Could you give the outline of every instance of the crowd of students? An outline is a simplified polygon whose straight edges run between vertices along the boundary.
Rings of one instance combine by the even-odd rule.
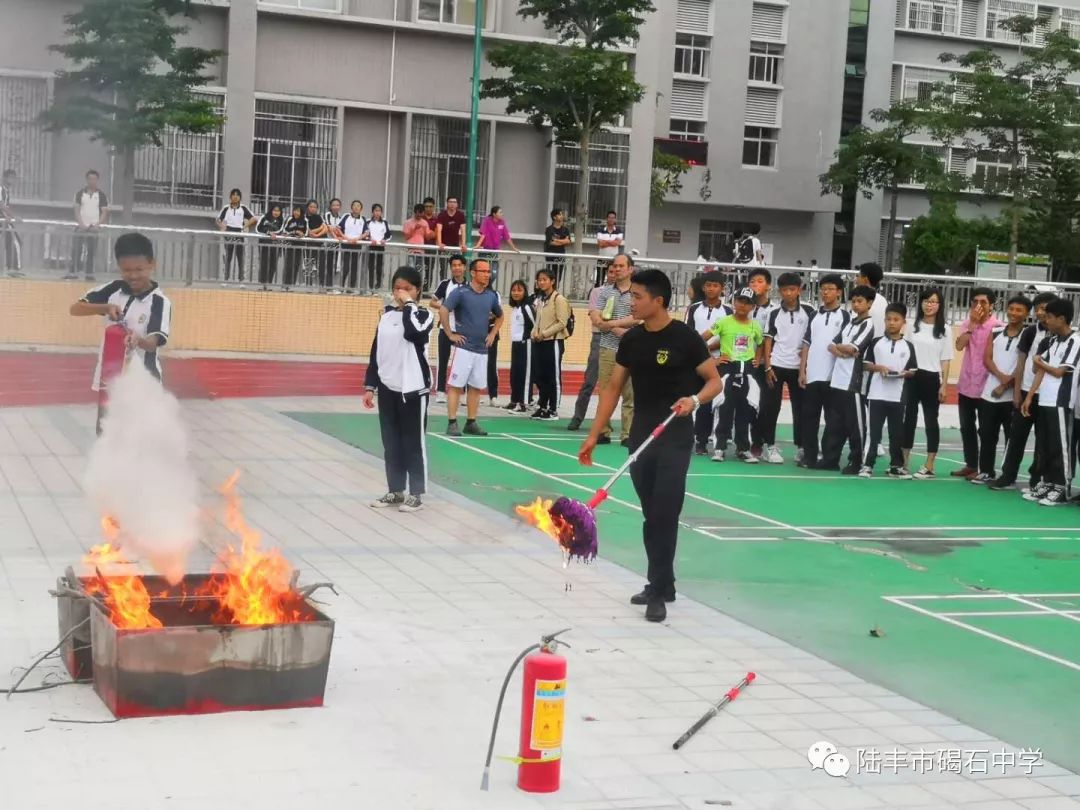
[[[933,480],[940,443],[939,408],[946,401],[950,366],[956,351],[965,352],[957,386],[964,464],[949,474],[996,491],[1014,488],[1032,427],[1035,432],[1034,453],[1023,498],[1051,507],[1069,502],[1072,476],[1080,444],[1072,429],[1074,413],[1080,413],[1080,375],[1073,374],[1080,355],[1080,335],[1072,330],[1073,302],[1044,292],[1033,299],[1015,295],[1005,303],[1005,322],[994,317],[995,292],[982,286],[972,290],[970,316],[957,326],[955,338],[946,322],[943,292],[931,286],[921,291],[913,314],[903,303],[890,303],[877,291],[884,274],[876,264],[861,265],[844,307],[845,283],[839,274],[827,274],[819,279],[820,304],[815,308],[801,300],[802,278],[786,272],[777,279],[781,300],[770,302],[771,274],[758,267],[724,304],[725,276],[712,270],[695,278],[686,320],[707,340],[725,385],[713,411],[698,411],[696,453],[720,462],[728,459],[728,443],[735,442],[735,458],[747,463],[784,463],[776,438],[776,425],[785,386],[791,405],[796,465],[810,469],[830,470],[871,478],[884,436],[888,435],[889,478]],[[926,438],[926,458],[913,473],[912,458],[920,410]],[[999,464],[998,449],[1002,435],[1005,445]]]

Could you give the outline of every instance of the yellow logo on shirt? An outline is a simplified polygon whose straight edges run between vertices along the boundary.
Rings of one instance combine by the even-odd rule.
[[[664,365],[667,361],[669,357],[669,353],[667,349],[662,349],[657,351],[656,358],[658,365]]]

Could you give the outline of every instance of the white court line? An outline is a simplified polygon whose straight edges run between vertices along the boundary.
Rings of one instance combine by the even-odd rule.
[[[1039,602],[1035,602],[1016,595],[1010,595],[1008,598],[1013,601],[1032,607],[1038,608],[1039,610],[1051,615],[1057,615],[1070,620],[1080,622],[1080,616],[1074,615],[1077,611],[1064,611],[1050,607]]]
[[[823,481],[836,480],[848,480],[861,482],[865,480],[876,481],[887,481],[898,480],[880,476],[869,479],[860,479],[856,476],[830,475],[766,474],[708,473],[687,473],[688,477],[705,478],[754,479],[774,479]],[[560,473],[560,475],[579,477],[605,475],[605,473],[585,472],[574,472],[572,473]],[[963,483],[961,479],[954,478],[942,483]]]
[[[968,611],[942,612],[934,615],[952,617],[980,617],[984,616],[997,617],[1020,617],[1049,616],[1056,615],[1057,611],[1030,610],[1022,611],[1004,611]],[[1062,611],[1061,614],[1071,616],[1080,613],[1080,611]]]
[[[905,600],[953,600],[976,599],[1006,599],[1016,596],[1030,599],[1039,598],[1073,598],[1080,597],[1080,593],[1035,593],[1015,594],[1004,592],[987,592],[985,593],[935,594],[901,595],[883,598]]]
[[[883,599],[897,605],[935,619],[999,642],[1014,648],[1059,664],[1076,671],[1080,671],[1080,664],[1060,657],[1044,651],[958,620],[949,616],[942,615],[918,606],[906,603],[903,597],[882,596]]]
[[[1056,532],[1078,534],[1080,529],[1074,528],[994,526],[830,526],[812,525],[805,528],[822,531],[889,531],[900,532],[917,530],[922,531],[940,530],[969,532],[974,531],[1031,532]],[[727,527],[715,526],[703,526],[708,529],[722,529]],[[751,530],[772,531],[767,527]]]
[[[805,535],[810,539],[821,542],[832,542],[829,538],[807,529],[803,529],[795,526],[725,504],[687,491],[686,496],[695,500],[709,504],[769,524]],[[564,453],[542,445],[515,437],[509,437],[526,445],[557,455],[577,460],[577,456]],[[594,466],[603,468],[613,472],[616,468],[594,463]]]

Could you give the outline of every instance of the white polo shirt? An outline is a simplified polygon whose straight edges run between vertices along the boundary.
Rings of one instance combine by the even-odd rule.
[[[227,205],[221,211],[217,219],[225,224],[226,229],[236,231],[243,230],[245,223],[254,217],[253,213],[244,205],[234,207]]]
[[[801,362],[801,350],[808,325],[813,314],[813,310],[809,305],[799,302],[794,310],[786,310],[781,303],[769,313],[764,331],[765,338],[772,340],[771,357],[771,366],[786,369],[799,369]]]
[[[1007,335],[1007,327],[1002,327],[992,331],[991,344],[994,363],[1001,372],[1011,376],[1014,372],[1017,364],[1021,338],[1025,330],[1023,328],[1015,335],[1011,336]],[[1000,396],[993,396],[993,390],[1001,384],[996,376],[989,374],[984,384],[981,398],[986,401],[998,403],[1005,402],[1011,402],[1013,398],[1013,389],[1009,388]]]
[[[171,302],[161,291],[156,282],[151,282],[150,289],[136,296],[131,291],[126,282],[119,280],[114,280],[89,290],[80,300],[93,304],[114,304],[121,308],[123,316],[120,322],[131,332],[140,338],[155,335],[160,336],[162,347],[167,343],[171,326]],[[137,347],[130,350],[130,356],[142,362],[154,377],[160,380],[162,375],[158,351],[146,351]],[[103,335],[92,386],[93,390],[99,390],[104,339]],[[106,325],[114,323],[105,317]]]
[[[360,239],[367,227],[367,221],[363,216],[354,217],[351,213],[340,219],[338,226],[342,231],[346,239]]]
[[[851,313],[838,306],[831,310],[821,307],[814,313],[809,322],[802,343],[808,347],[807,358],[807,383],[829,382],[837,358],[828,351],[828,346],[834,343],[836,338],[851,320]]]
[[[366,226],[369,235],[369,239],[373,242],[388,242],[392,237],[389,225],[385,220],[376,220],[372,219],[367,221]]]
[[[705,301],[699,301],[691,305],[687,312],[686,322],[699,335],[714,325],[717,321],[726,316],[732,314],[732,310],[725,305],[721,304],[717,307],[709,307]],[[721,353],[718,346],[710,352],[714,358],[718,358]]]
[[[902,372],[908,370],[914,370],[917,366],[915,347],[903,337],[894,340],[886,336],[880,336],[872,341],[865,354],[864,362],[886,367],[890,372]],[[873,401],[897,403],[901,403],[904,387],[905,377],[883,377],[879,372],[867,372],[870,376],[868,399]]]
[[[1038,392],[1040,407],[1057,407],[1070,408],[1072,404],[1073,382],[1073,373],[1080,359],[1080,336],[1074,331],[1065,337],[1053,336],[1045,351],[1039,356],[1051,367],[1067,369],[1066,374],[1059,378],[1045,373]]]
[[[597,233],[597,239],[611,239],[616,238],[624,240],[625,236],[622,228],[616,225],[613,231],[609,231],[606,226]],[[602,257],[611,258],[622,252],[622,246],[614,246],[612,247],[598,247],[597,254]]]
[[[108,206],[107,198],[104,192],[99,189],[92,192],[86,187],[76,192],[74,200],[75,205],[79,210],[79,218],[85,226],[97,225],[101,223],[102,213]]]
[[[915,347],[916,352],[917,368],[923,371],[940,374],[942,370],[942,362],[947,361],[952,361],[954,356],[952,330],[947,326],[944,335],[935,338],[933,325],[920,320],[909,325],[907,336]]]

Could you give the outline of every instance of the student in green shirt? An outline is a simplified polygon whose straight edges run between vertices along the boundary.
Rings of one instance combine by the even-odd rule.
[[[760,387],[753,373],[754,363],[760,364],[763,352],[764,336],[761,324],[751,316],[754,306],[754,292],[747,287],[737,292],[733,300],[734,314],[722,318],[702,334],[710,349],[719,344],[721,355],[716,360],[723,383],[723,395],[717,400],[716,415],[716,448],[711,460],[718,462],[724,461],[727,445],[734,431],[737,458],[747,463],[757,463],[758,459],[750,451],[750,429],[756,419],[760,398]]]

